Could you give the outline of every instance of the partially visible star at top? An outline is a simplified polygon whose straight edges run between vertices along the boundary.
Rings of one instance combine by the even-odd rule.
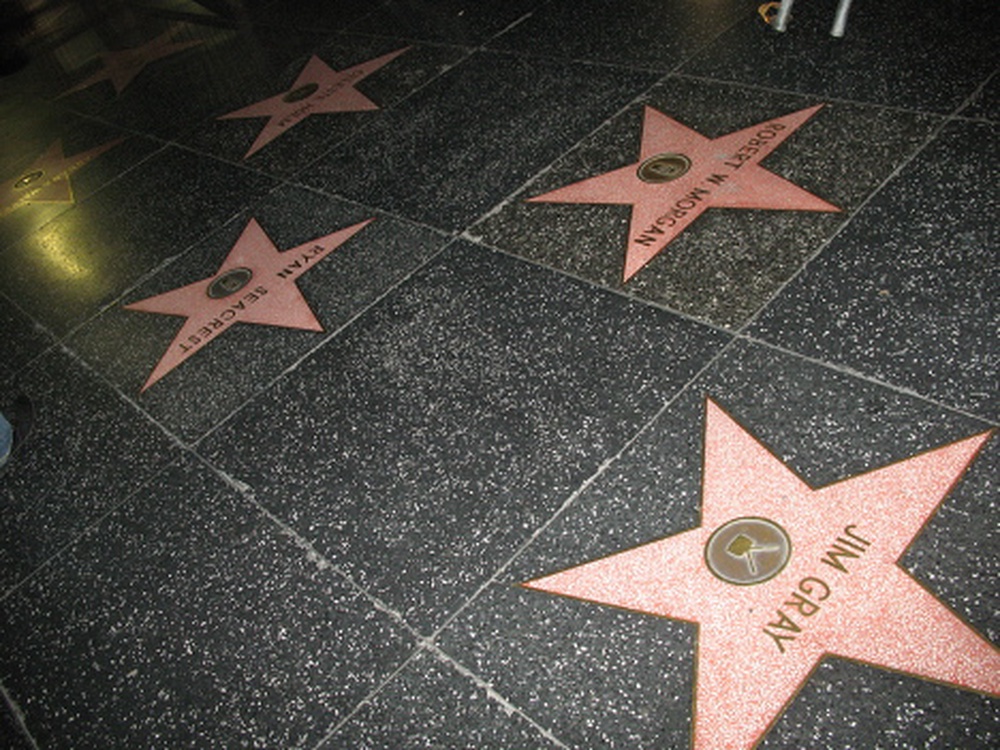
[[[62,94],[64,96],[89,87],[102,81],[109,80],[119,95],[149,63],[201,44],[205,40],[192,40],[177,42],[171,41],[175,30],[168,30],[145,44],[131,48],[103,52],[100,56],[103,63],[102,69]]]
[[[65,157],[61,140],[56,140],[26,168],[13,177],[0,184],[0,217],[26,205],[41,203],[74,203],[74,194],[70,178],[71,174],[98,156],[122,142],[122,137],[86,151]]]
[[[340,71],[331,68],[314,54],[288,90],[256,103],[221,116],[217,119],[227,119],[265,117],[269,119],[243,158],[248,158],[285,132],[311,115],[329,113],[374,110],[379,109],[378,105],[355,88],[356,84],[411,49],[406,47]]]
[[[757,745],[825,657],[832,655],[993,696],[1000,696],[1000,652],[897,563],[993,433],[985,432],[817,489],[808,485],[710,398],[706,404],[701,511],[701,526],[524,583],[526,588],[697,624],[693,750],[747,750]],[[774,526],[784,530],[789,546],[775,544]],[[736,523],[746,529],[737,536],[724,536]],[[759,530],[762,525],[772,527],[770,540]],[[768,566],[767,576],[750,577]]]
[[[531,198],[531,202],[623,204],[632,206],[629,234],[626,245],[623,278],[627,282],[710,207],[837,212],[839,208],[760,166],[759,162],[813,116],[824,105],[817,105],[713,139],[708,138],[649,106],[645,107],[639,160],[625,166]]]

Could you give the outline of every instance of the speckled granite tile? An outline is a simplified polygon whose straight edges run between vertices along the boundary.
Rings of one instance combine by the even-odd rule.
[[[413,39],[444,42],[472,47],[480,45],[527,15],[535,12],[538,3],[531,0],[517,0],[501,3],[484,3],[477,0],[439,0],[433,3],[415,3],[404,0],[389,0],[349,27],[352,31]]]
[[[994,74],[990,80],[983,85],[981,89],[974,94],[966,107],[960,110],[959,114],[964,117],[989,119],[995,122],[1000,120],[1000,72]]]
[[[442,637],[442,646],[514,704],[525,707],[535,721],[544,726],[571,748],[684,748],[690,744],[695,638],[697,629],[690,624],[649,617],[503,585],[491,585]]]
[[[983,423],[758,345],[739,341],[705,371],[640,439],[547,528],[498,580],[439,636],[438,644],[516,705],[532,705],[533,718],[573,747],[685,747],[690,740],[697,632],[695,625],[520,588],[516,584],[699,526],[705,396],[715,399],[813,487],[822,486],[982,431]],[[842,660],[826,659],[765,737],[761,747],[918,747],[918,737],[935,737],[935,747],[991,747],[1000,733],[996,699]],[[977,459],[906,554],[902,566],[995,644],[1000,635],[997,593],[972,582],[991,580],[1000,565],[996,551],[995,464],[998,451],[994,440]]]
[[[510,201],[468,231],[486,243],[580,277],[683,312],[721,326],[738,327],[766,303],[902,160],[922,145],[940,119],[842,103],[827,104],[763,160],[763,167],[843,210],[839,213],[709,208],[634,275],[624,282],[625,253],[630,234],[631,206],[532,202],[527,199],[638,161],[645,105],[712,139],[821,103],[792,95],[677,78],[667,79],[639,104],[619,116],[522,189]]]
[[[56,335],[62,335],[114,300],[146,273],[167,259],[183,253],[191,244],[225,221],[276,184],[269,178],[197,156],[185,150],[169,147],[18,243],[0,253],[0,290]]]
[[[0,114],[3,147],[0,151],[0,251],[87,198],[106,184],[162,147],[158,142],[71,114],[59,107],[37,100],[26,100],[18,107],[3,110]]]
[[[50,92],[62,105],[126,128],[164,138],[173,138],[195,127],[207,118],[240,106],[249,92],[256,91],[263,81],[273,80],[291,63],[321,44],[322,36],[252,25],[234,29],[168,22],[147,17],[137,24],[129,37],[111,34],[115,40],[106,44],[98,37],[104,26],[79,40],[79,45],[90,36],[89,54],[75,61],[77,68]],[[128,49],[146,44],[172,31],[171,40],[178,43],[195,42],[199,44],[151,61],[118,92],[109,80],[98,81],[80,90],[72,90],[103,70],[103,64],[96,54],[105,50]]]
[[[19,725],[6,703],[0,700],[0,746],[8,750],[36,750]]]
[[[460,230],[497,203],[655,80],[654,75],[595,66],[538,60],[530,61],[507,54],[479,52],[439,77],[373,123],[361,133],[332,149],[313,164],[298,178],[313,186],[444,229]]]
[[[461,602],[610,455],[727,341],[724,335],[466,243],[457,243],[239,414],[220,431],[205,438],[199,449],[232,476],[249,485],[266,505],[425,633]]]
[[[423,651],[398,675],[320,746],[320,750],[332,750],[345,747],[393,750],[397,748],[443,748],[447,747],[519,749],[560,747],[509,704],[503,703],[468,675],[461,673],[450,663]]]
[[[1000,162],[996,152],[997,128],[991,124],[954,122],[947,127],[916,159],[858,214],[844,232],[782,292],[750,327],[752,334],[815,357],[842,364],[944,402],[994,419],[998,418],[996,330],[1000,277],[996,261],[997,235],[996,231],[997,197],[992,189]]]
[[[276,0],[252,11],[251,16],[254,25],[276,28],[293,28],[317,33],[343,30],[380,6],[384,0],[338,0],[332,3],[327,0],[298,0],[293,4]]]
[[[0,294],[0,331],[4,332],[0,338],[0,381],[7,380],[28,365],[33,359],[41,354],[54,343],[48,334],[37,325],[5,297]]]
[[[754,13],[747,4],[732,0],[704,3],[665,3],[658,0],[619,0],[613,3],[586,1],[582,2],[559,2],[543,4],[532,12],[531,16],[490,42],[491,47],[536,55],[604,62],[667,71],[673,68],[709,42],[739,19]]]
[[[995,30],[1000,22],[1000,7],[995,3],[964,0],[952,0],[911,8],[907,13],[890,3],[858,3],[851,7],[845,36],[839,39],[829,36],[837,0],[820,0],[796,4],[786,33],[775,32],[755,15],[738,24],[684,64],[682,70],[693,75],[791,90],[816,96],[838,98],[951,114],[1000,63],[995,35],[984,30]]]
[[[0,667],[8,690],[24,711],[27,726],[40,745],[47,748],[118,747],[310,747],[404,659],[414,645],[411,637],[330,569],[318,564],[248,501],[209,473],[198,461],[185,459],[158,476],[154,484],[107,518],[42,573],[5,600],[0,620]]]
[[[266,196],[180,258],[74,334],[67,344],[102,371],[113,383],[183,440],[197,439],[351,319],[444,246],[446,236],[303,189],[284,187]],[[371,219],[370,223],[296,279],[284,280],[272,273],[256,276],[247,291],[262,285],[275,295],[295,284],[323,330],[304,330],[272,325],[233,325],[143,391],[159,361],[180,347],[192,348],[186,339],[174,341],[186,323],[183,317],[124,309],[128,305],[217,275],[250,221],[255,221],[281,252]],[[205,325],[220,314],[200,313]],[[286,264],[303,260],[292,252]]]
[[[0,471],[0,496],[3,502],[0,523],[0,595],[25,577],[107,511],[125,499],[175,456],[170,440],[138,414],[111,389],[58,349],[43,355],[14,381],[2,384],[5,395],[21,391],[33,401],[36,413],[33,431],[21,449]]]
[[[274,66],[258,70],[252,78],[245,72],[239,83],[239,98],[234,93],[221,102],[213,115],[178,139],[194,149],[279,176],[292,176],[331,147],[380,116],[389,108],[465,56],[468,52],[454,48],[423,45],[411,46],[405,41],[340,34],[316,43],[314,50],[279,69]],[[285,129],[273,140],[251,154],[257,138],[269,121],[268,116],[221,119],[227,115],[288,91],[304,72],[313,55],[333,71],[344,71],[401,50],[408,50],[395,59],[356,82],[355,90],[369,99],[377,109],[361,111],[366,104],[349,104],[346,111],[317,111],[297,120],[293,114],[285,114],[295,123]],[[286,113],[325,106],[318,98],[326,95],[324,85],[314,95],[275,111]],[[305,85],[318,82],[310,79]]]

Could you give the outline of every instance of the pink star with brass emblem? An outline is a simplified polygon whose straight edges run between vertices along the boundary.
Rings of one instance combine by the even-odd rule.
[[[0,216],[4,216],[26,205],[42,203],[66,203],[71,204],[75,202],[70,176],[74,172],[98,156],[122,142],[123,137],[69,157],[64,156],[61,140],[56,140],[29,166],[16,176],[0,184]]]
[[[698,624],[693,749],[698,750],[746,750],[760,741],[825,656],[833,655],[994,696],[1000,695],[1000,652],[898,565],[898,561],[992,434],[982,433],[821,488],[810,487],[710,399],[706,407],[701,527],[521,584],[528,588]]]
[[[216,273],[212,276],[165,293],[126,305],[125,309],[185,317],[185,322],[143,386],[144,391],[235,324],[248,323],[316,331],[324,330],[294,281],[373,221],[369,219],[287,250],[280,252],[255,219],[251,219]]]
[[[103,52],[101,56],[104,68],[59,96],[64,96],[89,87],[104,80],[110,80],[117,94],[121,93],[149,63],[201,44],[205,40],[190,40],[176,43],[171,40],[174,30],[169,30],[143,45],[122,50]]]
[[[268,117],[268,121],[244,157],[248,158],[282,134],[308,117],[314,114],[374,110],[380,109],[375,103],[355,88],[356,84],[410,49],[406,47],[338,72],[313,55],[288,91],[219,117],[221,119]]]
[[[625,257],[623,280],[627,282],[708,208],[772,209],[835,212],[840,209],[760,166],[762,160],[817,112],[823,105],[817,105],[711,140],[649,106],[645,108],[639,161],[609,172],[528,199],[532,202],[627,204],[633,206]]]

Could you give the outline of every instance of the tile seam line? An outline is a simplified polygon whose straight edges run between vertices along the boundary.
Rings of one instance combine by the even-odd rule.
[[[135,497],[146,490],[153,482],[172,467],[179,463],[181,455],[174,458],[152,472],[140,485],[130,492],[121,500],[110,506],[83,526],[80,530],[9,588],[0,593],[0,603],[7,601],[21,589],[40,576],[61,558],[68,553],[70,549],[83,541],[87,535],[92,533],[111,516],[132,502]]]
[[[354,131],[339,140],[332,139],[321,146],[322,152],[291,175],[288,179],[294,179],[305,173],[315,164],[339,147],[350,144],[375,127],[378,121],[375,117],[368,122],[363,124]],[[396,101],[385,107],[379,107],[379,112],[386,113],[396,111],[399,106],[412,98],[427,87],[467,61],[476,53],[476,49],[458,46],[454,46],[453,48],[465,51],[465,54]]]
[[[475,56],[481,54],[503,55],[513,58],[525,57],[518,53],[488,48],[483,45],[473,48],[458,48],[469,50],[466,55],[430,79],[384,110],[390,112],[445,75],[468,61]],[[287,179],[290,181],[298,178],[335,149],[349,145],[375,126],[375,121],[363,125],[346,137],[338,141],[325,144],[322,153],[301,168]],[[654,69],[645,70],[629,66],[609,65],[583,60],[575,61],[570,59],[570,63],[599,67],[606,67],[625,71],[654,74],[660,77],[639,96],[644,96],[664,78],[670,74]],[[579,141],[557,157],[557,161],[578,145]],[[588,138],[608,121],[606,121],[582,138]],[[618,116],[622,112],[618,111],[612,117]],[[473,224],[478,223],[479,219],[473,219]],[[382,38],[398,38],[396,37],[378,37]],[[635,103],[629,101],[629,106]]]
[[[343,582],[356,594],[367,600],[375,609],[389,618],[410,634],[418,646],[424,638],[417,629],[409,624],[402,612],[393,608],[380,598],[372,593],[341,566],[335,563],[317,549],[309,539],[300,533],[288,522],[277,515],[259,500],[253,487],[245,483],[216,466],[211,460],[192,449],[187,449],[187,453],[197,461],[220,481],[237,493],[273,526],[278,533],[286,537],[300,550],[305,554],[306,561],[313,564],[321,571],[329,571]]]
[[[407,216],[396,211],[368,204],[346,195],[304,183],[298,182],[293,177],[284,180],[275,190],[283,186],[310,192],[323,197],[340,201],[350,205],[370,211],[407,224],[428,230],[450,240],[454,240],[460,236],[462,230],[447,229],[427,223]]]
[[[9,242],[0,246],[0,253],[25,242],[31,237],[38,234],[58,220],[64,218],[71,212],[88,203],[96,196],[104,192],[107,188],[135,170],[145,165],[148,161],[157,156],[170,145],[162,142],[160,146],[138,161],[99,185],[95,190],[78,201],[74,202],[42,224]],[[137,137],[146,137],[141,134],[135,133]]]
[[[486,51],[523,57],[531,59],[597,66],[601,67],[639,72],[653,73],[661,76],[661,80],[671,75],[700,53],[714,44],[725,34],[735,27],[747,21],[747,16],[737,15],[731,22],[711,37],[686,54],[681,54],[679,60],[671,66],[660,66],[615,62],[597,59],[572,57],[561,55],[546,55],[542,53],[498,47],[489,47],[490,43],[498,39],[507,29],[484,42],[482,49]],[[533,11],[525,16],[534,15]],[[510,27],[515,27],[520,20]]]
[[[558,738],[552,730],[545,727],[533,718],[525,709],[502,694],[491,683],[453,656],[442,649],[439,645],[432,641],[425,641],[424,646],[425,650],[441,662],[446,664],[452,669],[467,679],[471,680],[476,687],[483,690],[488,698],[500,704],[502,708],[509,709],[523,718],[540,734],[554,745],[562,750],[570,750],[570,746]]]
[[[332,750],[331,743],[338,731],[348,724],[360,711],[387,688],[420,654],[425,653],[447,666],[462,677],[472,682],[475,688],[483,691],[487,699],[499,705],[503,711],[516,714],[553,745],[562,750],[570,750],[570,746],[558,739],[553,732],[536,721],[521,707],[501,694],[489,682],[446,652],[430,640],[424,640],[419,645],[398,668],[356,704],[354,708],[331,727],[327,733],[313,746],[313,750]]]
[[[652,69],[647,70],[628,66],[614,66],[629,71],[656,74],[658,78],[585,134],[537,171],[506,196],[464,227],[459,233],[465,234],[488,218],[497,214],[513,202],[518,195],[525,192],[542,177],[552,171],[556,165],[581,148],[586,141],[592,138],[618,118],[647,99],[655,88],[661,85],[689,60],[715,42],[719,37],[745,19],[737,19],[709,41],[699,46],[691,54],[679,61],[665,73],[660,70]],[[586,62],[591,65],[596,63]]]
[[[989,117],[977,118],[971,118],[963,116],[960,113],[972,105],[974,101],[997,76],[1000,75],[1000,65],[997,66],[974,90],[966,99],[952,114],[953,119],[971,120],[974,121],[984,120],[991,123],[997,123],[998,121]]]
[[[855,380],[859,380],[908,398],[916,399],[936,408],[995,427],[1000,427],[1000,423],[989,417],[971,412],[957,406],[946,403],[919,392],[853,369],[849,366],[817,358],[747,334],[736,334],[735,338],[740,341],[757,346],[761,346],[780,353],[838,373]]]
[[[21,731],[22,735],[26,737],[33,750],[40,750],[40,746],[31,733],[27,725],[26,718],[20,706],[13,698],[4,684],[2,679],[0,679],[0,698],[2,698],[2,703],[6,705],[8,709],[13,715],[18,727]]]
[[[339,326],[334,329],[313,347],[308,350],[290,365],[275,376],[261,388],[243,401],[217,423],[191,443],[192,447],[201,446],[205,440],[220,430],[253,402],[272,390],[284,378],[295,371],[322,348],[352,326],[356,321],[382,302],[416,274],[421,271],[445,252],[457,241],[453,238],[446,241],[444,245],[432,254],[422,263],[403,276]]]
[[[244,157],[238,160],[213,154],[176,140],[194,131],[202,124],[220,119],[215,116],[209,116],[199,121],[196,125],[173,136],[167,140],[170,144],[203,157],[208,158],[283,182],[296,185],[293,181],[310,167],[339,146],[350,142],[374,126],[376,122],[374,118],[338,140],[336,136],[321,144],[319,155],[304,164],[301,168],[286,176],[277,176],[261,168],[248,165]],[[436,45],[423,43],[427,46],[438,46],[461,50],[467,53],[390,105],[379,107],[377,111],[385,113],[391,111],[448,72],[461,64],[474,54],[475,50],[457,45]],[[308,56],[303,55],[296,59],[295,64]],[[361,34],[351,33],[355,36],[366,36]]]
[[[5,293],[0,292],[0,297],[31,323],[32,326],[46,338],[47,342],[41,352],[31,357],[24,363],[16,368],[11,374],[10,378],[15,382],[19,379],[21,375],[59,344],[59,338],[50,330],[21,307],[15,300]]]
[[[66,344],[87,325],[114,307],[121,304],[124,299],[145,283],[151,280],[190,253],[199,245],[222,231],[252,206],[279,188],[280,184],[275,184],[256,199],[252,199],[250,203],[243,204],[230,215],[220,220],[217,225],[208,227],[205,232],[192,238],[188,244],[182,246],[176,253],[165,258],[155,266],[143,272],[119,294],[107,303],[99,306],[94,312],[70,327],[62,336],[55,336],[59,344]]]
[[[526,192],[543,177],[552,172],[555,166],[582,147],[583,143],[592,138],[616,119],[622,116],[633,107],[639,104],[648,97],[650,93],[666,76],[661,76],[649,86],[643,89],[635,96],[583,135],[579,139],[553,158],[549,163],[543,166],[513,190],[460,230],[460,234],[468,233],[487,219],[498,214],[521,194]]]
[[[523,256],[492,244],[464,231],[459,238],[484,249],[530,265],[541,270],[574,280],[596,291],[611,294],[631,303],[658,310],[732,338],[737,335],[734,331],[723,326],[671,307],[665,303],[641,297],[622,288],[605,286],[593,280],[554,266],[548,265],[536,259]]]
[[[150,424],[158,428],[174,447],[186,451],[190,446],[175,434],[135,401],[126,393],[114,383],[107,378],[102,372],[88,362],[65,342],[60,341],[57,345],[61,350],[89,374],[110,389],[125,405],[139,414]]]
[[[320,552],[311,542],[259,501],[253,488],[215,466],[211,461],[194,450],[189,450],[190,454],[218,479],[237,493],[267,519],[277,532],[285,536],[305,554],[307,561],[337,577],[358,595],[365,599],[375,609],[395,622],[412,636],[415,644],[405,658],[343,716],[327,728],[325,733],[313,746],[314,750],[320,750],[331,740],[333,736],[377,696],[385,690],[422,652],[430,650],[438,651],[436,645],[432,644],[407,622],[402,613],[392,608],[357,582],[351,575]],[[547,732],[514,704],[504,699],[497,702],[514,710],[543,734]],[[468,676],[477,684],[489,685],[469,669]],[[496,701],[498,696],[487,693],[489,698]]]
[[[810,255],[797,271],[782,283],[745,323],[736,330],[737,335],[745,333],[766,313],[789,287],[799,279],[834,242],[875,199],[883,193],[889,184],[893,181],[936,141],[947,126],[955,120],[955,112],[961,111],[986,84],[987,78],[959,105],[953,113],[941,119],[924,140],[911,154],[901,161],[883,181],[863,199],[859,205],[844,220],[820,245],[816,251]]]
[[[659,408],[644,424],[640,425],[632,436],[626,440],[614,454],[602,460],[593,473],[582,481],[566,498],[559,507],[522,542],[507,559],[434,630],[428,639],[433,642],[477,599],[491,586],[499,583],[499,578],[548,528],[574,505],[577,499],[593,485],[627,453],[633,448],[636,444],[674,404],[692,388],[702,375],[717,363],[729,350],[738,339],[734,338],[727,342],[672,395]]]
[[[328,726],[324,734],[311,746],[312,750],[322,750],[338,731],[344,726],[367,705],[375,698],[413,662],[422,651],[421,647],[417,645],[400,664],[377,685],[373,688],[362,698],[343,716]]]
[[[918,115],[936,119],[947,119],[949,114],[922,109],[899,106],[870,101],[825,95],[825,94],[771,86],[728,79],[687,73],[677,69],[668,76],[693,82],[719,85],[815,100],[826,103],[851,105],[871,108],[894,113]]]

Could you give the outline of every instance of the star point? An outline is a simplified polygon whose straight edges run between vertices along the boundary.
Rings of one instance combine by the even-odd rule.
[[[169,29],[145,44],[130,48],[105,52],[100,55],[104,67],[85,80],[61,94],[59,98],[90,87],[100,82],[107,80],[111,82],[117,95],[121,94],[124,90],[150,63],[204,43],[201,39],[177,42],[171,41],[176,29]]]
[[[280,252],[255,218],[251,218],[215,274],[187,285],[123,306],[128,310],[184,317],[184,323],[142,387],[142,393],[238,322],[320,332],[324,330],[296,283],[296,279],[371,223],[374,217]]]
[[[341,71],[334,70],[313,54],[288,91],[218,117],[219,120],[264,117],[269,118],[243,159],[248,158],[290,129],[312,115],[328,113],[378,110],[378,105],[354,87],[356,84],[412,48],[405,47]]]
[[[125,138],[120,138],[66,158],[60,138],[55,141],[25,169],[13,177],[0,184],[0,218],[26,205],[45,203],[58,203],[71,204],[76,202],[71,180],[72,174],[94,159],[123,142]]]
[[[693,747],[697,750],[746,750],[759,742],[824,657],[835,656],[994,696],[1000,695],[1000,652],[898,565],[898,561],[992,435],[992,430],[819,488],[812,488],[709,398],[706,413],[701,526],[521,584],[526,588],[698,624]],[[791,543],[783,550],[774,529],[785,532]],[[758,575],[762,566],[774,572],[769,578]]]
[[[839,208],[760,166],[760,162],[822,108],[820,104],[713,139],[709,139],[648,105],[644,109],[639,161],[530,198],[529,202],[616,204],[631,205],[632,209],[623,272],[623,282],[627,282],[710,207],[837,212]]]

